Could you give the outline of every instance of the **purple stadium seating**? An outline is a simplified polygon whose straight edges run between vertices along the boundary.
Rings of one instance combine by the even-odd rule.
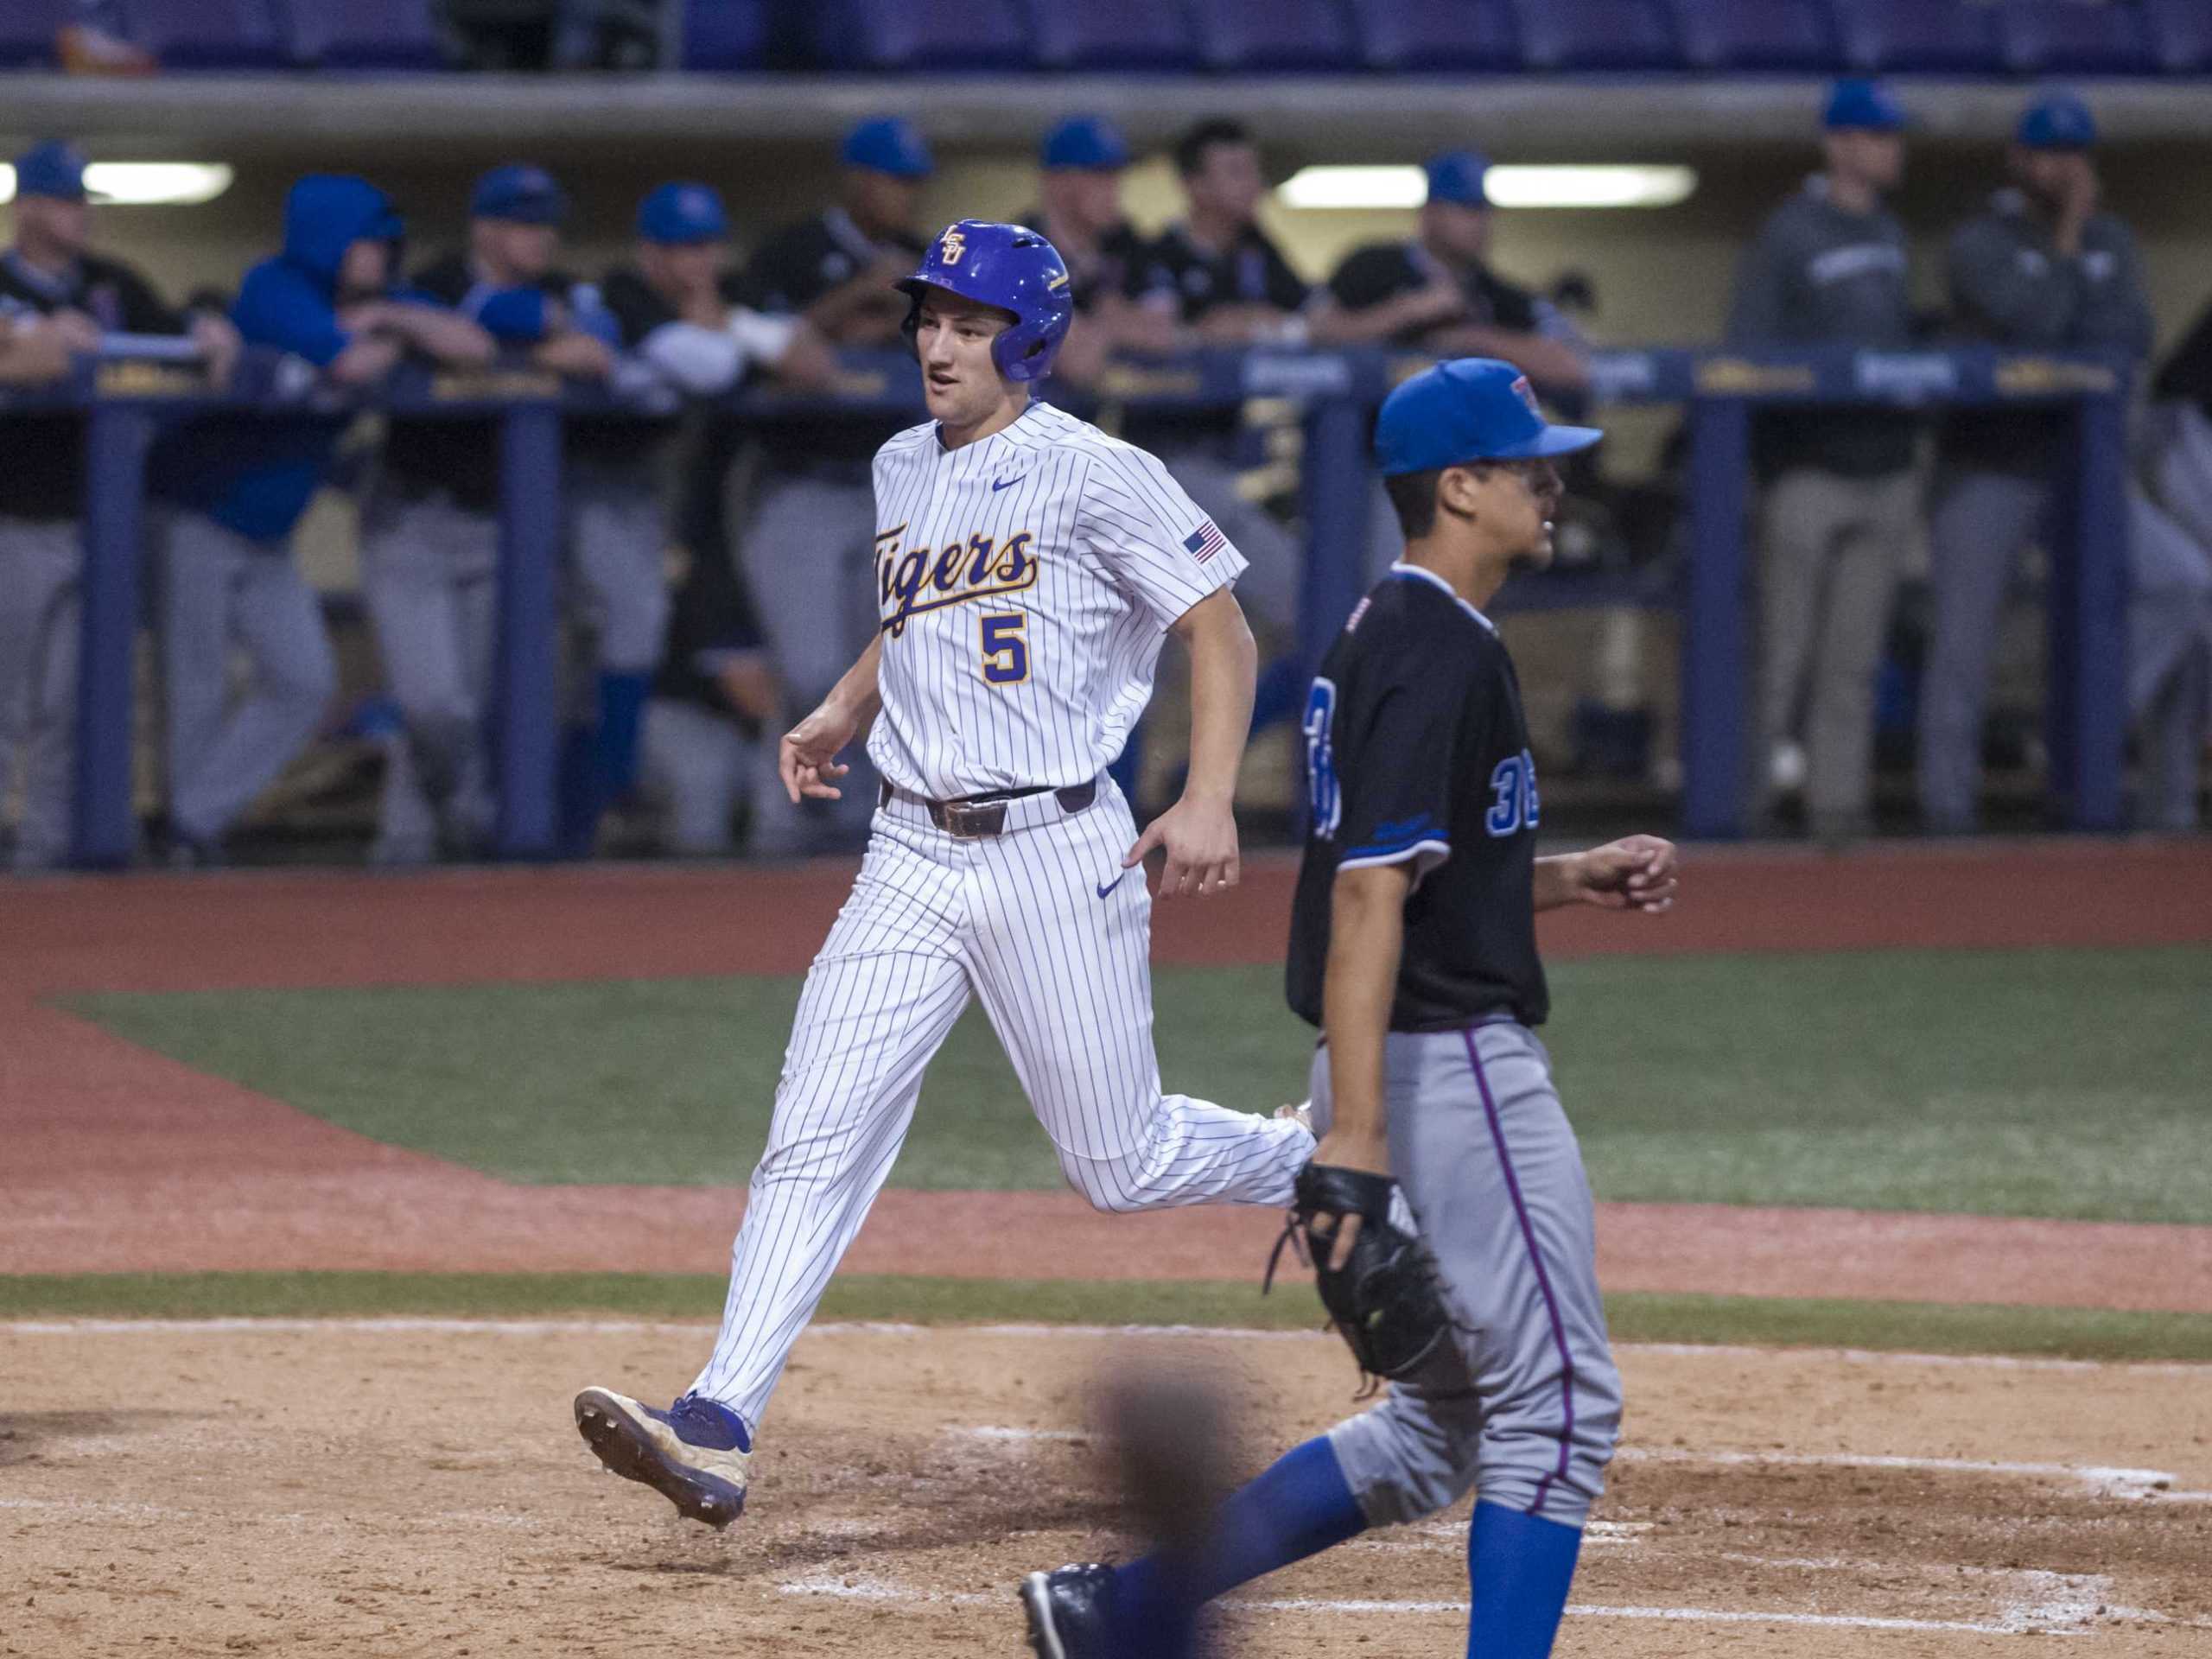
[[[1420,73],[1426,70],[1500,70],[1520,67],[1519,28],[1507,0],[1357,0],[1354,14],[1365,66],[1373,70]]]
[[[2157,66],[2169,73],[2212,73],[2212,8],[2201,0],[2144,0],[2145,22]]]
[[[71,0],[0,0],[0,67],[11,67],[48,66],[54,62],[56,31],[70,18]]]
[[[129,37],[155,54],[164,67],[186,69],[264,68],[289,67],[293,54],[270,0],[193,0],[183,5],[174,0],[130,0],[123,11]]]
[[[2141,15],[2132,0],[2102,0],[2102,3],[2085,3],[2083,0],[2005,0],[1997,10],[2000,54],[2007,70],[2024,74],[2140,73],[2155,68]]]
[[[683,64],[687,70],[734,71],[760,67],[766,54],[769,34],[767,9],[761,0],[685,0],[683,13]]]
[[[340,69],[435,69],[442,66],[443,54],[429,0],[284,0],[291,21],[293,52],[302,63]]]
[[[1204,0],[1194,7],[1192,17],[1198,63],[1206,69],[1230,73],[1275,71],[1342,72],[1358,60],[1347,9],[1339,0]]]
[[[1520,0],[1524,60],[1529,68],[1546,71],[1678,68],[1681,53],[1658,0]]]
[[[1997,73],[2002,70],[1992,7],[1961,0],[1840,0],[1837,12],[1843,63],[1853,72],[1872,73],[1899,71]]]
[[[1194,66],[1197,56],[1186,0],[1029,0],[1036,64],[1044,68],[1075,70],[1185,70]]]
[[[814,45],[818,60],[827,67],[877,72],[927,69],[936,72],[1001,71],[1027,67],[1031,59],[1027,19],[1018,0],[835,0],[819,6],[814,16]]]
[[[1696,71],[1777,70],[1828,71],[1837,63],[1837,54],[1829,9],[1823,0],[1674,0],[1674,15],[1685,65]]]

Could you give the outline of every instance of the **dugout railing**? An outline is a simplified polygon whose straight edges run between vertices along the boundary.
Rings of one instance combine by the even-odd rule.
[[[2125,731],[2126,369],[2098,357],[1969,347],[1936,352],[1759,353],[1662,349],[1600,353],[1593,364],[1599,404],[1681,404],[1688,416],[1688,559],[1668,601],[1680,612],[1681,829],[1706,839],[1740,835],[1749,810],[1749,690],[1754,645],[1748,528],[1751,416],[1761,406],[1867,404],[1918,412],[1961,406],[2043,406],[2068,414],[2072,430],[2048,582],[2047,789],[2052,818],[2082,831],[2120,828]],[[208,410],[248,409],[280,420],[347,406],[292,364],[249,355],[226,390],[213,392],[192,365],[111,358],[82,362],[67,384],[0,394],[0,430],[8,413],[77,408],[86,414],[84,603],[73,858],[86,868],[126,866],[138,844],[132,793],[133,645],[141,617],[148,457],[164,427]],[[667,399],[571,386],[531,369],[499,368],[465,375],[404,370],[360,404],[420,418],[493,415],[503,429],[499,645],[488,716],[499,801],[493,845],[507,859],[543,858],[553,850],[559,718],[556,586],[563,531],[563,418],[620,406],[664,414]],[[1055,392],[1078,410],[1107,402],[1132,411],[1232,407],[1253,398],[1293,399],[1303,409],[1302,505],[1307,543],[1298,651],[1309,673],[1364,586],[1369,501],[1368,434],[1378,401],[1421,361],[1389,353],[1249,350],[1113,365],[1095,386]],[[761,423],[824,411],[918,419],[922,398],[915,365],[898,354],[852,354],[831,396],[741,395],[732,411]],[[1620,601],[1601,583],[1586,590],[1590,603]]]

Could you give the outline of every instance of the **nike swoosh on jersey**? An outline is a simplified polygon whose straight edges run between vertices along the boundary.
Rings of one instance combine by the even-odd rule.
[[[991,487],[993,493],[996,493],[1020,481],[1027,474],[1021,474],[1010,479],[993,481]]]
[[[1125,870],[1110,882],[1096,887],[1097,896],[1103,899],[1118,887],[1128,873]]]

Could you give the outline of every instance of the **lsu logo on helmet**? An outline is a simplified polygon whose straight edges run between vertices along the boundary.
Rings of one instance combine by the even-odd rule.
[[[940,242],[942,263],[946,265],[955,265],[961,262],[965,248],[965,236],[958,229],[950,229],[944,232]]]

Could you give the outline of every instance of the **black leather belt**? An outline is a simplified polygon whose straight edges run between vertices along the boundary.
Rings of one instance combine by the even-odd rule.
[[[1052,793],[1064,811],[1071,816],[1088,809],[1096,798],[1097,786],[1095,779],[1058,789],[1045,786],[1000,791],[947,800],[931,799],[899,788],[886,781],[880,785],[879,805],[887,804],[894,798],[926,809],[934,825],[958,839],[982,839],[995,837],[1004,832],[1008,804],[1046,792]]]

